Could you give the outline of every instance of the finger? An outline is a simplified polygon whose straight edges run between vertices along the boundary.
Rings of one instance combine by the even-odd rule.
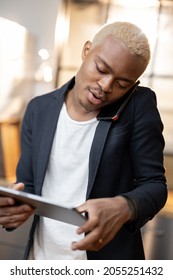
[[[11,206],[15,204],[15,200],[13,198],[7,197],[0,197],[0,207],[7,206]]]
[[[72,242],[71,249],[75,251],[76,250],[84,250],[93,251],[97,251],[101,249],[101,248],[105,246],[106,245],[102,242],[99,241],[102,239],[98,239],[97,241],[90,243],[85,246],[84,244],[79,244],[82,242]]]
[[[9,229],[7,228],[12,229],[14,229],[18,227],[26,221],[30,216],[31,215],[27,216],[29,215],[25,216],[26,217],[22,216],[23,217],[17,216],[19,217],[15,216],[14,220],[16,221],[12,221],[12,220],[11,218],[11,222],[7,223],[3,223],[3,227]]]
[[[0,197],[0,206],[4,206],[13,205],[15,204],[15,200],[13,198],[7,197],[2,197],[4,196]],[[24,187],[24,184],[22,183],[18,183],[16,184],[9,184],[7,187],[7,188],[17,190],[22,191]]]
[[[92,231],[86,235],[84,236],[86,237],[77,242],[73,242],[72,245],[72,250],[96,250],[102,246],[102,244],[97,241],[100,239],[101,233],[101,231],[98,226],[97,228],[96,228]]]
[[[5,221],[1,224],[6,228],[16,228],[26,221],[31,215],[31,213],[27,213],[23,214],[11,216],[8,218],[8,222],[7,220],[3,220]]]
[[[82,213],[87,215],[87,219],[85,223],[80,226],[77,230],[78,235],[79,234],[83,233],[87,233],[91,231],[95,228],[99,226],[100,220],[98,215],[96,215],[95,211],[92,211],[92,209],[88,210],[87,206],[86,208],[87,203],[86,203],[82,205],[80,205],[80,206],[76,208],[78,212]]]
[[[24,188],[24,184],[21,182],[14,184],[9,184],[7,187],[11,189],[22,191]]]
[[[79,213],[87,213],[86,203],[83,204],[75,208]]]
[[[6,210],[6,216],[4,216],[0,217],[0,224],[1,224],[6,228],[15,228],[22,224],[27,219],[33,214],[34,210],[30,207],[27,205],[23,206],[25,207],[12,207],[15,208],[22,208],[17,210],[16,210],[15,214],[11,214],[10,212],[12,212],[8,208],[4,210]],[[22,210],[23,208],[23,212]]]
[[[14,229],[18,227],[26,221],[31,215],[18,215],[17,217],[17,214],[14,218],[14,222],[12,218],[11,221],[7,223],[3,223],[3,227],[7,229]]]
[[[0,209],[0,219],[12,216],[17,215],[28,213],[33,213],[34,209],[28,205],[22,205],[18,206],[4,207],[2,207]]]
[[[99,221],[98,217],[94,216],[96,217],[92,217],[92,219],[89,218],[88,220],[77,229],[77,233],[80,234],[84,233],[87,234],[89,233],[99,226]]]

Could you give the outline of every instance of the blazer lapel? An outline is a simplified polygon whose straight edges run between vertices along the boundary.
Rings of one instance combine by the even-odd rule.
[[[98,168],[99,164],[102,154],[103,150],[106,140],[110,127],[112,123],[111,121],[100,121],[96,129],[96,132],[93,141],[90,153],[89,164],[89,175],[87,191],[86,197],[88,198],[90,194],[94,183]]]
[[[89,177],[88,184],[87,193],[86,197],[88,198],[90,194],[93,187],[99,164],[102,154],[106,139],[112,122],[116,122],[119,119],[122,112],[128,104],[128,103],[137,89],[139,82],[138,80],[132,88],[131,88],[127,94],[116,102],[110,105],[105,107],[102,109],[97,117],[98,120],[100,121],[98,126],[97,127],[90,154],[89,167]]]
[[[52,96],[52,100],[50,106],[48,106],[47,111],[47,119],[41,143],[40,144],[40,150],[38,162],[38,169],[36,179],[36,191],[40,196],[42,187],[48,163],[54,136],[56,129],[59,115],[64,101],[65,95],[68,90],[73,87],[75,79],[73,77],[72,79],[59,89],[55,91],[53,95]]]
[[[52,145],[55,132],[56,131],[57,123],[59,115],[64,99],[64,95],[60,94],[55,94],[59,96],[55,98],[52,97],[52,102],[48,108],[47,114],[48,116],[45,126],[45,127],[42,139],[40,145],[40,149],[38,161],[38,169],[37,173],[36,182],[37,190],[38,194],[41,194],[41,190],[46,170],[48,163],[49,157],[51,150]]]

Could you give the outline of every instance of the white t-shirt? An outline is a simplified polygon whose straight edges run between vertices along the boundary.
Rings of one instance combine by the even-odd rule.
[[[64,102],[60,115],[53,143],[48,166],[42,190],[42,196],[53,200],[62,205],[69,207],[75,207],[85,202],[86,198],[86,193],[88,181],[89,165],[89,156],[92,143],[95,132],[98,122],[96,118],[86,121],[80,122],[72,120],[68,115],[65,104]],[[33,247],[30,252],[28,259],[60,259],[64,260],[77,259],[86,259],[86,251],[71,251],[71,243],[84,237],[76,233],[77,227],[73,225],[68,224],[44,217],[40,217],[40,221],[36,228]]]

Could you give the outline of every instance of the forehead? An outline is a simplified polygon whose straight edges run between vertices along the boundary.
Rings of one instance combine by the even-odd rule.
[[[144,69],[143,63],[142,63],[141,59],[137,56],[131,55],[127,46],[121,41],[110,36],[105,40],[104,40],[103,44],[94,48],[93,49],[93,53],[95,60],[99,61],[106,67],[114,74],[119,76],[120,75],[125,76],[129,79],[136,80],[142,73]]]
[[[131,56],[129,51],[127,47],[124,42],[121,41],[117,39],[112,37],[113,36],[108,36],[110,37],[105,38],[101,45],[95,45],[97,46],[93,47],[93,51],[96,53],[99,53],[106,56],[108,60],[109,59],[116,58],[120,57],[121,58],[125,56]]]

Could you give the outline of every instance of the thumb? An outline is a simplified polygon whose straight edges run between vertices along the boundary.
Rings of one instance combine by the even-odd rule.
[[[15,184],[10,184],[8,187],[8,188],[21,191],[24,189],[24,183],[20,182]]]
[[[77,207],[76,206],[76,210],[80,213],[84,213],[87,212],[86,203],[85,203],[83,204],[82,204]]]

